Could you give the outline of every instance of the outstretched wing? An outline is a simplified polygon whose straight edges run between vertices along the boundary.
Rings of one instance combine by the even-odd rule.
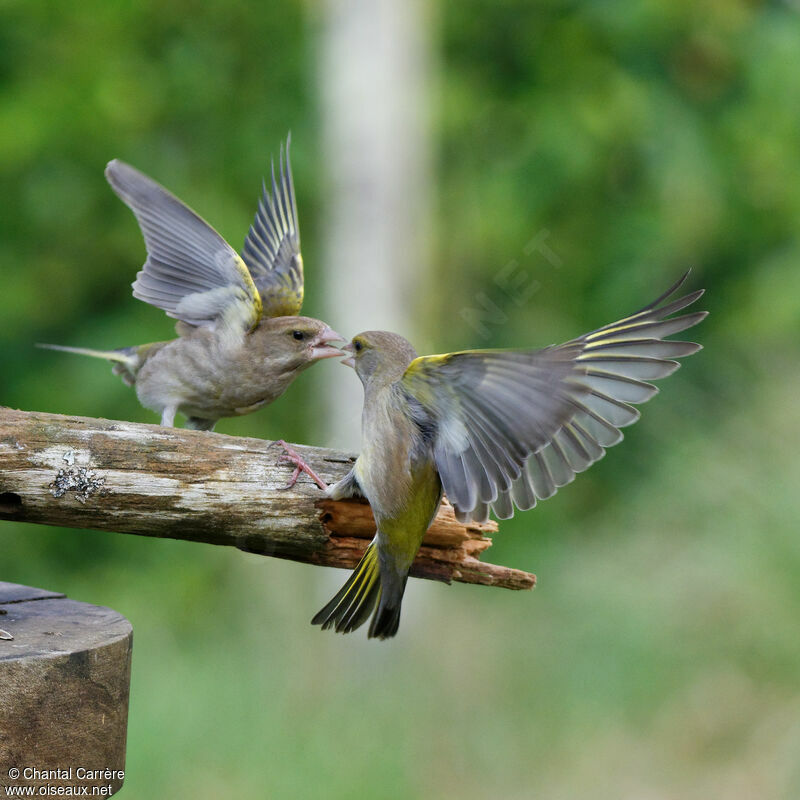
[[[524,463],[531,453],[541,450],[574,413],[576,405],[588,392],[582,381],[584,370],[575,366],[580,349],[566,347],[532,351],[468,351],[440,356],[419,357],[410,364],[401,382],[412,401],[411,408],[422,430],[432,432],[435,459],[448,499],[458,510],[469,511],[479,504],[496,500],[499,493],[510,490],[512,481],[520,477]]]
[[[193,326],[215,327],[222,323],[234,330],[244,332],[254,327],[262,316],[261,300],[257,289],[243,260],[210,225],[163,187],[139,171],[119,160],[113,160],[107,166],[105,175],[113,190],[131,208],[139,223],[147,250],[147,259],[133,284],[134,296],[165,311],[168,315]]]
[[[688,272],[661,297],[635,314],[560,345],[537,351],[474,351],[415,359],[401,379],[423,428],[434,431],[434,455],[446,493],[461,520],[487,520],[490,508],[500,519],[512,516],[515,506],[523,510],[548,497],[605,454],[605,449],[623,439],[620,429],[638,420],[639,412],[631,405],[645,402],[658,391],[649,381],[665,377],[679,368],[675,358],[689,355],[701,348],[698,344],[663,339],[697,324],[707,315],[704,311],[669,317],[695,302],[704,293],[700,290],[661,306],[685,282]]]
[[[242,256],[261,295],[265,316],[298,315],[302,306],[304,291],[303,262],[300,250],[300,242],[297,212],[289,152],[291,140],[290,134],[286,141],[285,160],[283,145],[280,150],[279,175],[276,181],[274,160],[271,166],[271,193],[262,181],[262,194],[255,217],[243,245]]]

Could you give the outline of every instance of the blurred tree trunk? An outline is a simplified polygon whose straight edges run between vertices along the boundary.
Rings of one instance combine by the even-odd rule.
[[[325,0],[321,34],[320,81],[323,115],[323,151],[327,172],[325,203],[326,224],[321,273],[326,283],[323,317],[347,338],[367,328],[393,330],[413,340],[420,295],[429,266],[429,224],[431,205],[429,95],[432,78],[432,33],[429,7],[420,0]],[[338,375],[325,390],[329,430],[322,432],[331,447],[358,448],[362,394],[357,379]]]

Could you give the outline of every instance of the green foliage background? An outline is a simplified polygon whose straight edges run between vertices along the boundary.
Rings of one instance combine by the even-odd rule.
[[[440,71],[432,111],[436,153],[435,269],[420,290],[420,349],[545,344],[572,336],[644,305],[691,265],[690,288],[706,285],[709,318],[695,333],[706,348],[666,383],[622,444],[554,499],[502,526],[491,560],[537,571],[541,583],[533,594],[411,583],[400,636],[387,644],[322,634],[307,622],[343,576],[199,545],[0,522],[0,578],[56,590],[124,612],[136,629],[125,798],[293,797],[790,798],[800,797],[800,539],[798,535],[800,275],[800,16],[791,2],[471,2],[438,4],[431,15]],[[315,4],[277,3],[5,0],[0,12],[0,402],[11,407],[154,422],[101,363],[31,349],[36,340],[112,347],[169,337],[172,325],[161,313],[131,299],[128,287],[144,254],[135,221],[104,183],[101,170],[111,157],[123,157],[170,187],[236,244],[244,236],[267,159],[290,127],[307,271],[307,314],[320,314],[321,163],[316,53],[324,17]],[[318,442],[323,405],[314,395],[329,362],[309,372],[269,411],[219,424],[222,432]],[[488,298],[505,321],[481,327],[475,311]],[[510,269],[525,291],[504,288]],[[552,256],[527,246],[538,234]]]

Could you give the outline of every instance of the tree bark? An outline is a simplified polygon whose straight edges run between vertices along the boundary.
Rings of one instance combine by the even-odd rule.
[[[271,441],[108,420],[65,416],[0,408],[0,519],[121,532],[235,546],[244,551],[326,566],[354,568],[376,529],[368,504],[357,501],[332,502],[303,474],[292,489],[284,489],[293,469],[280,461],[282,449]],[[485,534],[498,530],[496,523],[462,525],[455,520],[452,507],[444,501],[421,547],[411,575],[447,582],[454,581],[531,590],[535,575],[479,561],[479,556],[492,542]],[[337,451],[296,445],[297,451],[326,482],[342,478],[352,465],[354,456]]]

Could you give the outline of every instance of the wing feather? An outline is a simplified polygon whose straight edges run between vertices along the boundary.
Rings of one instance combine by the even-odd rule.
[[[114,192],[131,208],[139,223],[147,250],[147,258],[133,285],[134,296],[165,311],[168,315],[193,326],[215,327],[222,321],[232,329],[242,332],[255,327],[261,315],[261,300],[255,285],[244,262],[215,230],[176,197],[146,175],[117,159],[107,165],[105,175]]]
[[[636,313],[558,346],[532,351],[472,351],[414,359],[401,381],[426,416],[425,423],[435,432],[434,455],[444,489],[460,520],[486,521],[490,509],[499,519],[509,518],[515,507],[526,509],[547,498],[604,455],[606,449],[622,440],[621,428],[634,423],[640,415],[635,405],[646,402],[659,391],[650,381],[667,377],[680,366],[676,359],[695,353],[701,346],[692,342],[666,341],[662,338],[685,330],[705,319],[706,311],[671,316],[696,302],[704,292],[696,291],[662,305],[685,282],[688,272],[662,296]]]
[[[265,314],[269,316],[298,315],[301,309],[304,291],[303,263],[300,248],[300,238],[295,194],[289,152],[292,138],[288,136],[285,148],[281,145],[277,177],[274,160],[271,165],[270,188],[262,181],[262,193],[254,220],[249,230],[242,249],[242,256],[250,271],[261,296]]]

